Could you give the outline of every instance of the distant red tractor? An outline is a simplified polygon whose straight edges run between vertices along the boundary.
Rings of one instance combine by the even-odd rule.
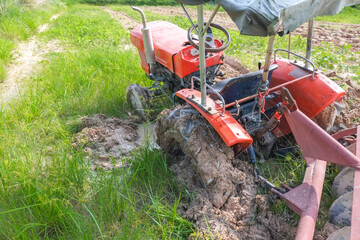
[[[159,21],[147,23],[143,12],[137,8],[133,8],[142,14],[143,26],[136,27],[131,33],[131,40],[139,52],[142,67],[146,74],[155,84],[147,89],[136,84],[130,85],[127,91],[128,100],[143,118],[152,96],[164,94],[172,101],[171,92],[198,111],[212,126],[227,145],[233,149],[236,155],[246,151],[252,162],[257,162],[254,147],[263,151],[266,156],[270,154],[275,142],[285,135],[292,133],[303,153],[304,158],[309,165],[304,183],[298,187],[281,192],[276,188],[271,189],[287,202],[290,208],[297,212],[301,217],[296,239],[312,239],[319,204],[326,165],[319,163],[325,161],[360,168],[360,160],[311,120],[331,104],[340,102],[345,94],[344,90],[326,76],[318,72],[313,62],[310,61],[312,27],[309,31],[307,57],[302,57],[288,50],[280,49],[273,51],[275,34],[287,34],[303,23],[318,15],[335,12],[330,9],[337,5],[335,1],[318,1],[322,3],[307,14],[296,19],[289,16],[302,4],[311,4],[311,0],[301,1],[291,1],[283,6],[263,3],[262,8],[256,9],[255,3],[242,3],[238,1],[220,1],[208,22],[203,22],[202,0],[190,1],[185,0],[179,2],[198,6],[198,23],[194,24],[184,8],[186,14],[192,25],[187,31],[171,23]],[[243,34],[269,37],[268,49],[264,65],[257,71],[217,82],[215,80],[216,76],[221,75],[220,67],[224,62],[224,50],[230,45],[230,35],[224,28],[211,22],[220,5],[228,12]],[[303,66],[277,56],[278,51],[285,52],[304,61],[305,65]],[[227,39],[223,42],[212,35],[214,27],[224,33]],[[272,18],[275,10],[284,13],[279,17]],[[330,11],[323,10],[321,6],[329,7]],[[337,10],[341,9],[345,5],[340,5]],[[329,119],[330,125],[334,119]],[[321,171],[320,175],[313,174]]]

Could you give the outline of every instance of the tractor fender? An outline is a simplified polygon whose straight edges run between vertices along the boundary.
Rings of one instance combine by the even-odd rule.
[[[295,100],[299,109],[308,117],[312,119],[327,107],[335,101],[340,102],[345,94],[345,91],[333,81],[321,73],[316,73],[314,79],[310,76],[302,80],[289,85],[286,87],[290,92],[292,96]],[[273,72],[270,83],[270,88],[310,74],[310,71],[291,63],[286,59],[277,59],[275,63],[273,60],[271,64],[277,64],[278,68]],[[273,133],[278,137],[291,133],[291,131],[285,118],[282,118],[279,126]],[[278,97],[269,105],[268,109],[276,102],[280,102],[282,97]]]
[[[201,99],[201,92],[194,89],[183,89],[176,92],[176,96],[180,97],[192,106],[205,117],[208,122],[210,123],[226,144],[228,146],[234,148],[236,144],[237,153],[241,152],[248,148],[253,142],[252,138],[240,124],[240,123],[233,118],[229,112],[225,111],[222,115],[222,107],[214,101],[214,100],[207,96],[206,104],[208,109],[215,110],[214,113],[210,113],[202,108],[199,104],[197,104],[193,99]]]

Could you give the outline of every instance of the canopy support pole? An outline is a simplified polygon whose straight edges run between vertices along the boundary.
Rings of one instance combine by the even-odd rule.
[[[289,50],[288,55],[288,59],[290,60],[291,45],[291,31],[288,35],[288,52]]]
[[[265,61],[263,74],[262,81],[260,84],[259,89],[261,92],[265,92],[268,88],[268,78],[270,65],[271,57],[273,52],[275,37],[275,35],[273,35],[269,37],[268,45],[266,55]]]
[[[203,7],[203,6],[204,5],[198,5],[197,7],[198,21],[198,30],[199,46],[199,50],[200,78],[200,82],[201,100],[201,104],[202,106],[206,106],[206,69],[205,52],[204,31]]]
[[[309,60],[311,60],[312,41],[313,29],[314,19],[311,19],[308,23],[308,28],[307,43],[306,58]],[[307,62],[305,62],[305,68],[309,69],[309,63]]]

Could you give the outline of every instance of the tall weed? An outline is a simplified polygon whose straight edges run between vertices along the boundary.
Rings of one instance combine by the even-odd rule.
[[[0,238],[47,239],[51,238],[70,239],[154,239],[158,238],[183,239],[193,232],[191,223],[181,218],[176,212],[182,189],[176,185],[167,167],[165,157],[158,151],[145,146],[134,154],[132,160],[123,160],[126,167],[109,171],[101,170],[91,171],[91,161],[87,159],[82,150],[72,145],[74,131],[82,127],[72,121],[84,115],[103,113],[110,116],[123,116],[126,110],[125,97],[125,86],[133,82],[145,84],[138,57],[133,50],[123,50],[121,46],[128,41],[127,32],[114,20],[99,8],[80,6],[70,6],[66,13],[56,20],[51,30],[40,35],[44,41],[54,38],[60,39],[63,43],[63,52],[50,54],[42,63],[43,69],[34,79],[29,80],[29,84],[20,98],[9,103],[9,108],[0,112],[0,186]]]

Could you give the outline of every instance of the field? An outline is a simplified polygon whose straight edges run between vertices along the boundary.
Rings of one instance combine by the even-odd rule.
[[[198,193],[189,191],[168,168],[167,156],[160,150],[153,147],[151,141],[137,141],[140,125],[129,116],[132,110],[126,101],[126,87],[132,83],[148,86],[152,83],[144,75],[136,49],[130,44],[129,33],[132,28],[140,23],[140,16],[128,6],[126,1],[104,7],[71,1],[59,2],[55,0],[34,2],[7,0],[0,2],[0,77],[1,82],[0,144],[0,239],[187,239],[191,236],[195,239],[214,239],[213,233],[208,224],[213,219],[202,219],[207,230],[200,233],[194,217],[184,216],[183,210],[194,202]],[[313,59],[317,66],[326,73],[336,72],[333,79],[351,94],[345,99],[348,108],[338,120],[339,124],[352,125],[360,122],[358,105],[359,101],[360,67],[359,62],[360,48],[359,44],[360,9],[349,9],[342,13],[346,18],[328,17],[319,19],[315,29],[332,29],[335,33],[344,32],[344,28],[354,31],[350,37],[329,38],[319,37],[313,49]],[[240,61],[244,69],[255,70],[258,62],[262,61],[266,48],[266,39],[248,37],[239,35],[221,10],[219,17],[230,30],[233,41],[226,54]],[[277,184],[283,181],[298,184],[303,180],[304,163],[288,156],[282,159],[276,159],[260,164],[264,174]],[[164,20],[175,23],[181,27],[188,28],[188,23],[177,6],[147,6],[151,1],[137,2],[142,5],[148,20]],[[332,202],[331,183],[337,171],[333,166],[328,169],[317,233],[326,236],[323,230],[326,219],[326,211]],[[297,219],[279,200],[270,205],[265,219],[286,218],[289,229],[293,232]],[[306,28],[301,27],[292,36],[292,50],[303,55],[306,43],[303,33]],[[287,48],[288,37],[277,37],[275,48]],[[165,102],[158,105],[157,113],[169,104]],[[255,194],[265,196],[265,191],[259,189]],[[280,233],[277,239],[285,239],[289,237]],[[157,5],[169,4],[165,1],[156,1]],[[120,131],[122,138],[114,138]],[[194,15],[195,9],[190,9],[190,13]],[[95,2],[101,5],[110,2]],[[205,9],[212,9],[210,4]]]

